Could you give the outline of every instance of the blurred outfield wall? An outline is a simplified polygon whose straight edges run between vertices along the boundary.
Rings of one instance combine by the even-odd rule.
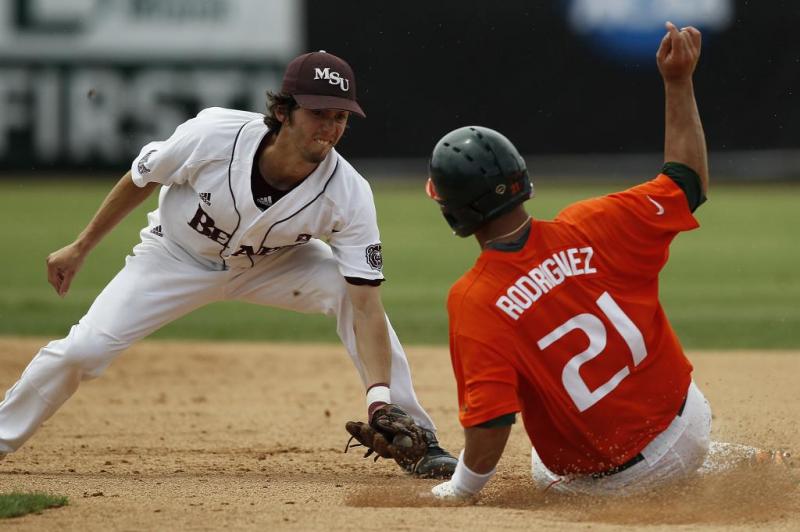
[[[800,21],[800,2],[785,0],[758,2],[742,0],[505,0],[491,3],[468,0],[407,0],[401,3],[352,0],[7,0],[0,2],[0,177],[13,171],[73,168],[88,171],[123,169],[145,141],[168,136],[176,125],[202,108],[215,105],[263,111],[265,89],[277,89],[285,62],[305,50],[324,49],[345,57],[357,70],[359,98],[369,118],[354,121],[341,144],[341,152],[363,163],[367,175],[418,175],[434,142],[449,129],[475,123],[499,129],[512,139],[541,174],[624,178],[652,172],[663,143],[663,96],[653,57],[666,20],[699,26],[704,33],[704,51],[695,81],[715,176],[755,179],[800,179],[800,42],[792,38]]]
[[[112,167],[126,165],[142,145],[153,139],[168,137],[176,126],[204,107],[217,106],[263,109],[265,89],[278,86],[285,64],[305,47],[303,4],[294,0],[1,0],[0,5],[0,168]]]

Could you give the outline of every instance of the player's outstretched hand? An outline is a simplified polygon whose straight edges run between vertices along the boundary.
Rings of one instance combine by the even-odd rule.
[[[76,243],[72,243],[50,254],[47,259],[47,269],[48,281],[56,291],[61,298],[68,292],[72,280],[80,269],[85,259],[85,255]]]
[[[700,57],[701,45],[701,32],[695,28],[690,26],[679,30],[672,22],[666,22],[667,33],[662,40],[656,56],[659,70],[665,82],[677,82],[690,80]]]

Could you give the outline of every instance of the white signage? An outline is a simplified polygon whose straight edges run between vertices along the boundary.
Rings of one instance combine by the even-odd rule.
[[[278,90],[282,72],[275,70],[251,70],[232,67],[226,68],[142,69],[127,73],[115,68],[95,67],[67,69],[56,67],[28,68],[0,66],[0,161],[20,156],[19,147],[15,150],[14,139],[28,139],[25,150],[31,164],[61,161],[77,164],[97,164],[120,163],[131,159],[147,141],[169,138],[175,127],[193,115],[188,110],[214,106],[231,107],[264,113],[266,106],[265,90]]]
[[[167,138],[179,124],[192,116],[198,110],[209,106],[231,107],[264,112],[267,90],[278,91],[286,63],[303,51],[304,36],[302,31],[304,2],[289,0],[0,0],[0,170],[4,165],[77,164],[124,164],[148,141]]]
[[[303,2],[296,0],[37,0],[11,1],[3,0],[0,4],[0,59],[83,60],[111,59],[115,61],[153,59],[252,60],[274,58],[287,61],[299,53],[303,39],[302,14]]]
[[[694,25],[716,30],[723,30],[732,22],[734,9],[733,0],[571,0],[569,4],[569,20],[573,28],[579,31],[602,30],[612,31],[621,28],[627,31],[647,30],[655,28],[659,31],[663,31],[665,21],[670,20],[679,26]]]

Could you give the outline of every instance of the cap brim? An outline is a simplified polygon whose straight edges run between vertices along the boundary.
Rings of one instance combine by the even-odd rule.
[[[302,108],[314,110],[327,109],[332,109],[345,110],[356,114],[365,119],[366,115],[357,102],[349,99],[332,96],[318,95],[302,95],[296,94],[292,96]]]

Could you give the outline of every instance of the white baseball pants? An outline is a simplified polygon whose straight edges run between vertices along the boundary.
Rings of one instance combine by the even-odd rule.
[[[539,488],[567,494],[578,494],[598,496],[635,494],[690,476],[700,469],[707,457],[710,443],[711,413],[710,405],[696,385],[692,383],[689,388],[683,414],[675,418],[669,427],[652,441],[642,452],[644,460],[623,471],[607,476],[596,478],[586,475],[563,476],[555,474],[546,468],[533,448],[532,452],[532,474],[535,485]]]
[[[155,237],[146,236],[126,260],[126,265],[98,296],[85,316],[71,328],[67,337],[50,343],[41,349],[0,403],[0,453],[13,452],[23,445],[34,433],[77,389],[82,380],[98,377],[123,350],[170,322],[200,307],[216,301],[237,300],[306,313],[318,313],[337,316],[337,331],[363,381],[363,371],[357,355],[352,308],[346,292],[346,282],[339,272],[330,247],[318,240],[268,256],[261,257],[254,268],[212,272],[189,260],[180,260],[165,249]],[[424,428],[435,430],[433,423],[416,398],[406,356],[393,328],[389,325],[392,354],[391,389],[392,401],[402,407]]]

